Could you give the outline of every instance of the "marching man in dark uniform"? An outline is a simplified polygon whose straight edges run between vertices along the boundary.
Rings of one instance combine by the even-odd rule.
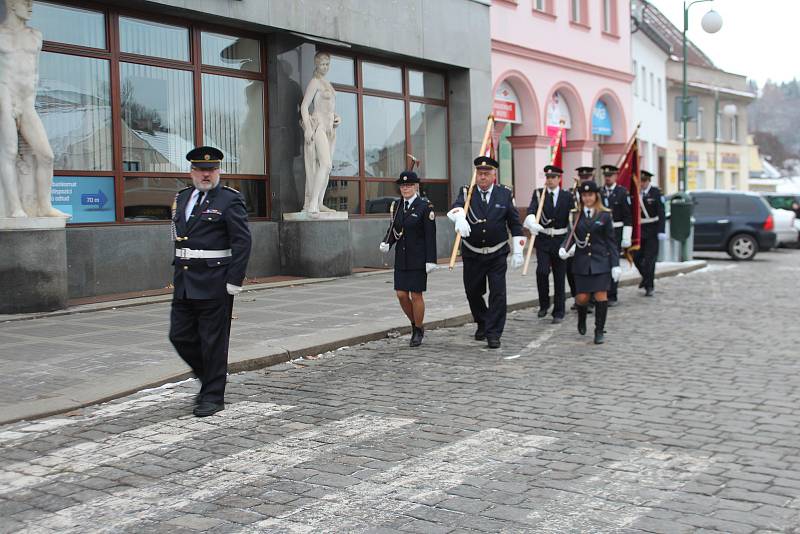
[[[619,263],[619,256],[611,212],[599,202],[598,185],[591,180],[580,185],[581,203],[573,232],[559,250],[559,256],[564,259],[574,255],[573,267],[578,294],[576,298],[578,306],[578,332],[585,336],[586,330],[587,306],[591,297],[595,299],[595,323],[594,344],[604,343],[604,330],[608,307],[607,292],[612,281],[617,282],[621,274]]]
[[[427,275],[436,269],[436,227],[433,206],[429,201],[418,196],[419,178],[414,171],[403,171],[397,181],[402,199],[394,212],[391,225],[384,240],[380,245],[381,252],[387,253],[395,244],[394,288],[402,310],[411,322],[412,327],[411,348],[421,345],[424,334],[423,326],[425,309],[423,294],[427,287]]]
[[[239,191],[220,185],[220,165],[224,153],[213,147],[201,146],[190,151],[185,158],[191,162],[191,175],[193,186],[178,192],[173,207],[173,219],[175,246],[174,271],[174,287],[169,338],[178,353],[202,383],[193,413],[199,417],[209,416],[224,409],[224,399],[233,297],[241,291],[251,248],[251,239],[244,200]]]
[[[561,189],[559,185],[563,171],[560,167],[549,165],[544,167],[546,191],[540,221],[536,223],[536,214],[539,208],[539,200],[542,193],[541,188],[533,192],[524,225],[536,237],[534,243],[536,251],[537,265],[536,271],[539,306],[538,318],[542,318],[547,315],[550,303],[549,292],[549,275],[552,270],[554,284],[553,323],[559,323],[563,321],[565,313],[565,284],[566,262],[558,256],[558,250],[568,232],[570,213],[574,206],[572,193]]]
[[[509,251],[509,230],[513,237],[512,270],[521,267],[524,261],[523,252],[526,241],[511,190],[495,182],[499,164],[492,157],[480,156],[474,160],[476,171],[476,184],[469,207],[465,207],[467,188],[462,188],[448,215],[449,219],[454,222],[456,231],[462,236],[463,279],[466,295],[477,329],[474,336],[476,340],[486,339],[489,349],[499,348],[506,318],[507,306],[506,284],[507,258]],[[488,308],[484,298],[488,282],[489,291]]]
[[[595,168],[590,166],[581,166],[575,169],[578,175],[578,181],[574,185],[572,190],[573,194],[573,207],[580,203],[580,194],[578,190],[579,185],[587,181],[594,181]],[[574,277],[572,269],[573,258],[569,257],[566,261],[566,276],[570,291],[571,297],[575,298],[577,293],[575,287]],[[572,309],[577,309],[577,304],[573,304]]]
[[[628,190],[624,187],[616,184],[619,168],[613,165],[603,165],[601,168],[603,172],[605,184],[602,190],[602,204],[612,212],[614,232],[620,253],[632,245],[632,225],[633,219],[631,211],[631,202]],[[612,281],[608,294],[609,305],[613,307],[617,305],[618,300],[617,281]]]
[[[651,185],[652,173],[642,170],[640,176],[642,202],[641,235],[641,246],[634,256],[634,262],[642,277],[642,281],[639,287],[645,289],[645,296],[653,296],[656,263],[659,249],[659,242],[666,239],[664,199],[658,187]]]

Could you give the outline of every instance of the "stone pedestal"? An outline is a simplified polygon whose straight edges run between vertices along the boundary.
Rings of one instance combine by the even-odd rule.
[[[316,220],[294,221],[284,220],[280,224],[281,271],[286,274],[320,278],[351,275],[352,271],[352,256],[349,220]]]
[[[313,216],[309,215],[307,212],[301,211],[302,212],[284,213],[283,216],[283,221],[323,221],[344,220],[348,220],[348,212],[341,211],[329,212],[320,212]]]
[[[68,292],[65,218],[57,217],[45,218],[0,218],[0,296],[0,314],[11,314],[50,311],[66,308]]]

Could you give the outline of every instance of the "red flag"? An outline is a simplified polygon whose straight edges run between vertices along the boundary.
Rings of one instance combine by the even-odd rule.
[[[631,209],[633,221],[632,244],[628,251],[631,252],[639,249],[641,242],[641,228],[640,224],[641,216],[640,176],[638,146],[638,139],[634,139],[620,166],[617,182],[617,184],[626,188],[629,192],[631,203]]]
[[[552,150],[551,157],[551,162],[550,164],[558,167],[563,168],[563,146],[562,139],[564,130],[563,126],[559,129],[551,143]],[[559,186],[563,188],[563,173],[559,183]]]

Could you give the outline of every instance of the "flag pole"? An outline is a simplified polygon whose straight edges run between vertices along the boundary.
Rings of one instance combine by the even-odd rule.
[[[480,150],[480,155],[484,155],[485,152],[491,138],[494,125],[494,115],[490,114],[487,119],[487,123]],[[461,235],[456,231],[455,238],[451,254],[449,266],[449,270],[453,271],[461,241]],[[473,166],[472,176],[467,194],[465,198],[465,214],[468,213],[472,196],[476,182],[476,168]]]

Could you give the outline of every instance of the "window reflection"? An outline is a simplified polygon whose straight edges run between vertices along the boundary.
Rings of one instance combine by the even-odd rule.
[[[106,49],[105,24],[105,16],[100,12],[37,1],[33,3],[32,17],[28,25],[41,31],[45,41],[49,41],[101,49]]]
[[[446,182],[422,182],[420,189],[420,195],[425,198],[426,198],[433,204],[435,213],[443,213],[449,211],[452,201],[449,192],[449,184]]]
[[[406,163],[405,138],[405,117],[403,101],[399,100],[368,96],[363,97],[364,114],[364,139],[365,161],[365,175],[373,177],[396,177],[404,170]]]
[[[365,190],[365,214],[389,213],[392,202],[400,200],[400,196],[397,184],[388,181],[384,182],[367,182]]]
[[[35,104],[54,153],[54,168],[60,170],[109,170],[113,168],[110,93],[110,83],[109,65],[107,60],[80,57],[46,52],[42,52],[40,58],[40,74]]]
[[[185,61],[189,61],[189,33],[187,28],[180,27],[154,22],[125,17],[120,17],[119,21],[120,43],[121,52]]]
[[[402,72],[400,68],[368,62],[362,62],[362,74],[363,84],[365,88],[399,93],[402,92]]]
[[[444,78],[441,74],[412,70],[408,70],[409,84],[409,92],[412,96],[416,96],[437,99],[445,99]]]
[[[201,41],[202,60],[203,64],[240,70],[255,72],[261,72],[261,59],[259,42],[253,39],[223,35],[214,33],[202,32]]]
[[[184,172],[188,169],[184,155],[194,147],[194,117],[192,79],[192,72],[126,63],[120,63],[123,160],[137,164],[140,170],[147,172]]]
[[[126,221],[170,220],[172,207],[177,192],[191,184],[191,179],[187,178],[135,177],[126,177],[124,188],[124,216]]]
[[[331,55],[331,60],[330,69],[327,76],[328,80],[333,83],[352,86],[355,86],[354,69],[354,60],[351,58],[333,55]]]
[[[224,172],[238,174],[264,174],[264,165],[263,82],[208,74],[202,74],[204,144],[219,148],[225,155],[221,166]]]
[[[329,180],[324,199],[324,205],[337,211],[344,211],[349,213],[356,214],[360,212],[360,205],[359,182],[352,180],[338,180],[333,178]]]
[[[332,176],[357,176],[359,170],[357,97],[354,93],[336,92],[336,112],[341,118],[341,122],[336,131],[336,143],[333,157]]]
[[[430,178],[447,178],[447,157],[446,108],[442,106],[410,102],[411,124],[411,144],[415,157],[421,160],[420,167],[420,172],[423,177]]]
[[[247,211],[249,217],[266,217],[267,213],[267,190],[265,181],[251,180],[232,180],[222,178],[221,183],[226,186],[231,187],[237,190],[243,195]]]

